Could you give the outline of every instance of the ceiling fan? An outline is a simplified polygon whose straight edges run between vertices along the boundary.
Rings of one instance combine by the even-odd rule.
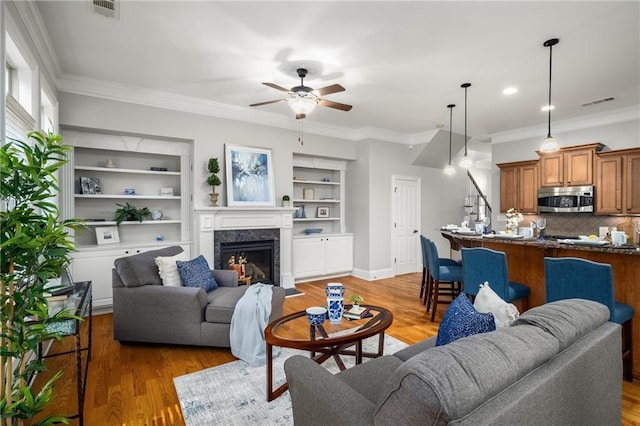
[[[286,92],[290,95],[288,98],[263,102],[252,104],[249,106],[259,106],[286,101],[296,114],[296,119],[303,119],[318,105],[346,111],[350,111],[353,106],[324,99],[320,97],[330,94],[345,91],[345,88],[339,84],[335,84],[316,90],[310,87],[304,85],[304,78],[308,75],[308,70],[304,68],[297,68],[297,74],[300,79],[300,85],[289,89],[280,86],[273,83],[262,83],[265,85],[280,91]]]

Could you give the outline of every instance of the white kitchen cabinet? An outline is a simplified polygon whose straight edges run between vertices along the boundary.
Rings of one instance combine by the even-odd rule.
[[[93,306],[97,309],[104,308],[108,308],[112,306],[112,270],[114,266],[114,261],[119,258],[138,254],[152,250],[168,247],[168,244],[153,244],[144,246],[123,246],[116,249],[98,250],[83,250],[72,254],[72,274],[75,281],[92,281]],[[187,254],[190,254],[190,245],[180,245]]]
[[[348,273],[353,269],[353,234],[334,234],[314,237],[295,237],[293,240],[293,274],[295,279],[299,279],[329,275]]]

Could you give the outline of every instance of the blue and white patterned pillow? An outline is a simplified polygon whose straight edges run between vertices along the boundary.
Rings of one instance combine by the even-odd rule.
[[[188,261],[176,261],[177,269],[184,286],[191,287],[201,287],[207,292],[219,287],[213,276],[206,259],[201,255],[196,258]]]
[[[496,330],[495,320],[493,314],[489,313],[481,313],[476,310],[465,293],[461,293],[449,306],[440,325],[436,342],[436,346],[446,345],[458,339],[476,334],[483,333]]]

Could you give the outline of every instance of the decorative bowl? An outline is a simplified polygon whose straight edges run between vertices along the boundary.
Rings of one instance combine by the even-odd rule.
[[[304,230],[304,233],[308,235],[310,234],[321,233],[323,229],[321,228],[308,228]]]
[[[323,307],[311,307],[306,309],[306,313],[307,319],[312,326],[319,326],[323,324],[326,319],[327,309]]]

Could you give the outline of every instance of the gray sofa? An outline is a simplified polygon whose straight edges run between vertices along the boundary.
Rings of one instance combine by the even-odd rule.
[[[334,375],[307,357],[297,355],[285,361],[285,370],[292,402],[295,425],[324,425],[330,420],[355,425],[443,425],[619,425],[621,421],[622,366],[620,354],[621,332],[619,325],[609,322],[609,310],[603,305],[586,300],[572,299],[547,304],[525,312],[512,326],[460,339],[445,346],[435,347],[435,337],[390,355],[377,358]]]
[[[163,286],[154,259],[158,256],[172,256],[182,252],[182,248],[175,246],[118,259],[112,272],[113,306],[113,327],[114,339],[123,342],[143,342],[223,347],[230,347],[229,334],[231,320],[236,303],[245,293],[247,286],[238,286],[238,277],[236,271],[226,270],[212,270],[219,287],[207,293],[201,288]],[[282,316],[285,293],[283,288],[274,285],[270,321]]]

